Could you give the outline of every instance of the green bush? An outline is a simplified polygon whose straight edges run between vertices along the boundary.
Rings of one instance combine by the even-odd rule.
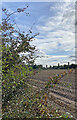
[[[11,99],[12,96],[14,96],[16,91],[21,88],[26,84],[26,79],[31,76],[33,72],[31,67],[29,68],[28,66],[24,67],[21,65],[17,66],[16,66],[13,68],[8,69],[8,73],[6,74],[3,73],[2,80],[2,88],[3,92],[2,96],[3,100],[3,106],[5,102],[6,105],[7,103],[7,101]]]

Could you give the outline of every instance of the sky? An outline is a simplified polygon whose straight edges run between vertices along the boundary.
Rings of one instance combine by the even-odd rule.
[[[35,56],[42,56],[41,58],[37,58],[35,61],[36,64],[41,64],[44,66],[48,65],[48,66],[52,65],[63,64],[67,64],[68,62],[73,63],[75,63],[75,2],[68,2],[64,1],[66,2],[4,2],[2,3],[2,7],[6,8],[10,11],[8,12],[12,12],[16,10],[16,8],[22,8],[26,6],[24,5],[29,5],[29,8],[25,11],[28,12],[29,12],[29,16],[25,16],[27,15],[24,13],[16,14],[12,17],[16,20],[16,22],[21,31],[26,31],[26,33],[28,32],[31,27],[32,27],[33,34],[38,33],[40,34],[34,38],[36,39],[31,43],[31,45],[35,45],[38,50],[35,54]]]

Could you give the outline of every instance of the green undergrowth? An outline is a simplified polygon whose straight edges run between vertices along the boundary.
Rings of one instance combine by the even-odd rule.
[[[24,67],[21,65],[17,66],[16,66],[7,71],[7,74],[3,74],[2,81],[2,92],[3,90],[2,97],[2,102],[3,102],[2,106],[3,118],[10,118],[14,119],[18,118],[22,119],[27,118],[57,118],[55,117],[60,118],[68,118],[72,116],[69,114],[63,113],[52,105],[51,104],[48,100],[48,88],[44,88],[44,89],[40,91],[38,88],[34,88],[33,86],[29,85],[27,81],[29,80],[31,76],[35,74],[34,72],[35,72],[32,68],[27,66]]]

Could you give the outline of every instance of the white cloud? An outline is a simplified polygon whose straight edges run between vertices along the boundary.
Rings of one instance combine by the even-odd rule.
[[[52,55],[53,52],[57,53],[56,52],[58,53],[62,51],[66,52],[67,53],[65,54],[69,54],[67,52],[70,52],[72,54],[74,53],[75,49],[74,50],[75,46],[75,25],[74,27],[75,21],[75,3],[73,2],[74,3],[68,2],[62,4],[58,3],[57,6],[49,8],[51,12],[54,8],[54,11],[56,8],[57,14],[58,15],[51,17],[50,17],[46,19],[44,19],[44,23],[45,23],[43,27],[43,25],[37,26],[36,27],[39,32],[40,30],[40,36],[36,38],[38,39],[32,43],[38,47],[36,48],[38,48],[45,53],[48,53],[46,52],[50,51]],[[54,56],[54,57],[45,55],[45,57],[37,59],[36,62],[37,63],[39,64],[40,63],[44,65],[49,64],[47,65],[53,64],[57,64],[59,62],[63,63],[67,63],[68,60],[71,64],[71,62],[75,62],[68,58],[67,55],[64,56],[56,56],[58,57]],[[55,60],[51,60],[51,58],[55,58]],[[43,19],[40,19],[39,17],[39,19],[43,21]]]
[[[58,65],[58,62],[59,64],[63,65],[63,64],[68,64],[68,61],[70,62],[70,65],[71,63],[75,63],[74,57],[69,59],[69,56],[66,55],[65,56],[58,56],[58,55],[57,56],[52,56],[52,55],[45,55],[44,57],[41,58],[38,58],[36,59],[36,64],[42,64],[43,66],[46,66],[46,65],[50,66],[50,65]],[[68,60],[69,59],[69,60]]]

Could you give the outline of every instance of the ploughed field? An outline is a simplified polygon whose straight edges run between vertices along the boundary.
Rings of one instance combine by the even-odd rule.
[[[53,77],[58,74],[59,74],[59,75],[65,71],[66,72],[68,71],[66,70],[55,70],[51,69],[53,70],[42,70],[34,75],[35,76],[30,77],[32,78],[27,80],[29,81],[27,81],[29,85],[34,87],[35,88],[35,92],[37,92],[38,89],[38,91],[45,90],[47,93],[48,97],[47,101],[50,106],[52,105],[56,108],[62,112],[68,112],[72,114],[72,116],[76,117],[75,116],[76,112],[75,114],[76,109],[75,104],[76,106],[75,101],[75,73],[74,69],[72,73],[69,73],[64,76],[60,79],[59,83],[54,85],[54,87],[50,87],[49,86],[48,91],[46,91],[45,86],[49,79],[49,77]]]

